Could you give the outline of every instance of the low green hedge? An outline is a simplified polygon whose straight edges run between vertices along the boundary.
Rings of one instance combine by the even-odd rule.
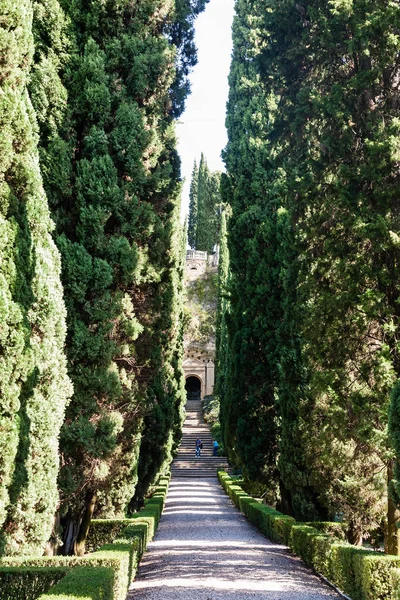
[[[34,600],[47,591],[67,574],[68,569],[61,567],[47,567],[43,568],[37,567],[5,567],[0,570],[0,600]]]
[[[158,525],[167,495],[169,478],[163,478],[157,487],[153,496],[147,500],[143,509],[128,519],[111,520],[96,520],[92,521],[87,542],[87,549],[96,551],[82,557],[73,556],[37,557],[3,557],[0,561],[0,600],[47,600],[51,598],[74,600],[98,600],[125,600],[130,583],[134,579],[139,561],[149,542],[153,537]]]
[[[272,541],[287,545],[289,539],[291,528],[295,521],[292,517],[287,516],[267,506],[257,502],[246,502],[242,499],[243,512],[250,521],[259,528],[261,532],[272,540]]]
[[[391,600],[400,600],[400,568],[394,568],[392,571],[392,579],[393,599]]]
[[[157,529],[165,503],[168,490],[169,477],[162,477],[158,486],[155,489],[153,496],[146,500],[143,508],[126,519],[96,519],[92,520],[86,542],[86,546],[87,550],[93,552],[105,544],[111,542],[117,537],[136,537],[140,540],[139,549],[139,553],[143,554],[147,546],[148,542],[152,540]]]
[[[344,541],[345,525],[336,523],[298,523],[291,517],[282,514],[245,494],[238,484],[223,471],[219,471],[218,476],[221,484],[226,492],[249,520],[259,528],[261,532],[273,541],[284,543],[310,567],[325,577],[354,600],[400,600],[400,558],[350,545]]]
[[[52,587],[50,591],[40,596],[37,600],[48,600],[52,599],[57,600],[114,600],[115,597],[113,592],[114,580],[114,572],[113,567],[85,566],[83,567],[77,567],[71,570],[59,583]]]
[[[15,580],[19,577],[18,572],[35,572],[39,580],[42,572],[44,581],[48,580],[46,574],[49,570],[49,566],[59,567],[68,578],[68,590],[75,579],[73,574],[78,568],[77,582],[80,583],[79,569],[88,568],[87,574],[92,568],[96,582],[100,576],[96,574],[99,567],[111,570],[112,575],[111,596],[105,596],[103,600],[125,600],[128,588],[135,575],[139,559],[137,539],[123,540],[116,539],[114,543],[105,545],[96,552],[83,557],[68,557],[64,556],[29,558],[25,557],[5,558],[0,561],[0,578],[3,571],[8,572],[12,566],[15,573]],[[29,586],[23,594],[14,598],[25,599],[25,596],[35,598]],[[45,591],[49,594],[54,592],[50,584],[47,588],[43,587],[41,591]],[[58,589],[64,589],[63,580],[54,587]],[[102,572],[101,578],[108,582],[109,576]],[[41,598],[47,598],[46,592]],[[88,585],[90,585],[90,579],[88,575]],[[71,595],[71,599],[76,597]],[[57,580],[61,578],[62,574]]]
[[[319,531],[330,535],[342,541],[346,541],[346,534],[348,527],[346,523],[338,522],[326,522],[322,521],[320,522],[308,522],[303,524],[313,527]]]

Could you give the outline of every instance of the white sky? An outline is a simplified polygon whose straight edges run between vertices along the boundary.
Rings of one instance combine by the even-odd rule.
[[[227,142],[225,123],[226,104],[228,97],[228,78],[232,49],[231,28],[234,11],[234,0],[210,0],[205,11],[196,19],[196,34],[195,41],[198,52],[198,62],[191,75],[191,93],[186,102],[186,109],[181,117],[177,126],[178,148],[182,163],[182,176],[185,180],[182,198],[182,211],[183,217],[188,211],[190,180],[194,159],[199,163],[201,152],[205,155],[210,170],[224,170],[224,166],[220,157],[221,152]]]

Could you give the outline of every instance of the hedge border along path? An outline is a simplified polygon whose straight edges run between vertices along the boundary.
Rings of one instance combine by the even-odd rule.
[[[218,471],[218,478],[225,491],[239,509],[269,539],[286,545],[310,567],[340,589],[353,600],[400,600],[400,557],[386,555],[381,552],[369,551],[349,544],[342,540],[337,528],[338,524],[326,524],[320,523],[310,524],[298,523],[292,518],[262,504],[244,492],[242,488],[224,471]]]
[[[148,542],[152,540],[161,517],[169,485],[169,476],[161,478],[153,496],[146,501],[143,509],[128,519],[111,520],[92,520],[86,547],[91,553],[81,557],[58,556],[54,557],[5,557],[0,560],[0,600],[83,600],[125,600],[130,583],[134,579],[140,559],[146,549]]]
[[[164,511],[158,531],[141,562],[137,577],[133,583],[127,600],[332,600],[340,600],[340,595],[308,569],[303,562],[289,553],[283,546],[269,541],[254,527],[248,523],[223,492],[216,478],[172,478]]]

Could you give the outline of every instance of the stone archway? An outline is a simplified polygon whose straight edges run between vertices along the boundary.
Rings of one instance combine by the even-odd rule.
[[[213,393],[214,383],[214,363],[211,358],[205,358],[201,359],[197,358],[188,358],[183,361],[183,368],[186,381],[190,377],[196,377],[201,383],[201,399],[205,396]]]
[[[190,375],[186,377],[185,386],[186,393],[187,397],[187,400],[200,400],[202,396],[202,381],[198,376],[194,375]]]

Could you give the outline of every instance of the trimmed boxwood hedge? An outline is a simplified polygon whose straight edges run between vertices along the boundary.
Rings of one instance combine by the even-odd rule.
[[[354,600],[400,600],[400,557],[386,555],[380,552],[370,551],[349,544],[344,541],[345,525],[334,523],[297,523],[294,519],[260,503],[243,492],[239,485],[225,471],[217,471],[221,485],[229,496],[251,522],[273,541],[285,544],[310,567],[325,577]]]
[[[64,567],[56,567],[11,567],[0,569],[0,600],[34,600],[63,578],[67,574],[68,569]]]
[[[158,525],[165,502],[168,489],[168,478],[163,478],[152,497],[148,499],[143,509],[128,519],[110,520],[96,520],[92,522],[88,538],[88,549],[97,549],[84,557],[71,556],[39,557],[3,557],[0,561],[0,587],[6,595],[0,595],[0,600],[48,600],[52,598],[59,600],[78,600],[82,598],[93,600],[125,600],[130,583],[134,579],[139,561],[149,542],[153,537]]]
[[[392,571],[392,579],[393,599],[391,600],[400,600],[400,568],[394,568]]]
[[[115,596],[113,591],[114,581],[114,571],[112,567],[99,567],[88,566],[84,567],[77,567],[71,570],[62,581],[51,588],[49,592],[39,597],[38,600],[78,600],[84,598],[84,600],[114,600]]]

